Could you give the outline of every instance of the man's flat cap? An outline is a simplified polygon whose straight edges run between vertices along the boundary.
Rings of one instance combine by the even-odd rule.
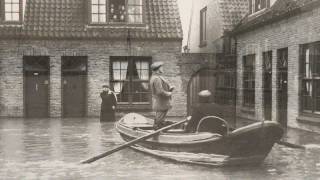
[[[105,88],[109,88],[109,86],[108,85],[104,85],[101,87]]]
[[[201,97],[210,97],[211,96],[211,92],[208,90],[203,90],[201,91],[197,94]]]
[[[159,61],[155,62],[151,65],[151,70],[155,71],[156,70],[160,68],[163,64],[163,62]]]

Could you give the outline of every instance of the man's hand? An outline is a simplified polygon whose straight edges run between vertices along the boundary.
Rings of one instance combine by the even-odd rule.
[[[115,106],[112,106],[112,109],[115,110]]]

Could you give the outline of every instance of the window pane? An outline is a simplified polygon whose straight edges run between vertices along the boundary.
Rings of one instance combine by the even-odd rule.
[[[13,4],[12,7],[12,11],[15,12],[19,12],[19,4]]]
[[[105,5],[106,4],[106,0],[99,0],[99,4]]]
[[[5,20],[8,21],[12,21],[12,14],[10,13],[5,13]]]
[[[92,14],[92,22],[99,22],[99,18],[98,14]]]
[[[142,5],[142,0],[128,0],[128,5]]]
[[[11,4],[6,4],[5,7],[5,12],[11,12],[12,11],[11,6]]]
[[[91,3],[94,4],[99,4],[99,0],[91,0]]]
[[[106,7],[104,5],[100,5],[99,9],[99,13],[105,14],[106,12]]]
[[[12,0],[12,3],[19,3],[19,0]]]
[[[318,45],[319,46],[315,46],[315,51],[313,57],[314,67],[315,65],[314,70],[314,76],[319,77],[320,75],[320,46]]]
[[[100,22],[106,22],[106,15],[102,14],[101,16],[100,14]]]
[[[97,8],[100,6],[96,5],[92,5],[92,13],[99,13],[99,9]]]
[[[12,20],[15,21],[19,21],[19,13],[13,13],[12,16]]]

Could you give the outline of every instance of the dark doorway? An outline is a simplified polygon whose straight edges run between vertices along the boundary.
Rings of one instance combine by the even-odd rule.
[[[277,72],[278,70],[277,77],[277,85],[278,89],[277,94],[278,108],[277,113],[278,121],[283,127],[287,127],[287,113],[288,93],[288,89],[287,85],[288,77],[288,50],[289,49],[286,48],[278,50],[277,55]]]
[[[24,56],[23,59],[24,81],[24,101],[25,117],[30,118],[39,118],[48,117],[49,111],[48,107],[49,97],[48,87],[49,83],[49,56]]]
[[[264,52],[263,55],[263,93],[264,111],[264,119],[267,120],[271,120],[272,116],[272,51],[268,51],[270,52]]]
[[[62,76],[63,96],[63,100],[62,104],[63,108],[63,117],[82,117],[86,116],[87,108],[87,56],[62,56]]]

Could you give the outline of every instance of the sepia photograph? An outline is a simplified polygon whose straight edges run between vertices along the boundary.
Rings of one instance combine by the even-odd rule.
[[[0,0],[0,179],[9,180],[184,180],[320,180],[320,0]]]

